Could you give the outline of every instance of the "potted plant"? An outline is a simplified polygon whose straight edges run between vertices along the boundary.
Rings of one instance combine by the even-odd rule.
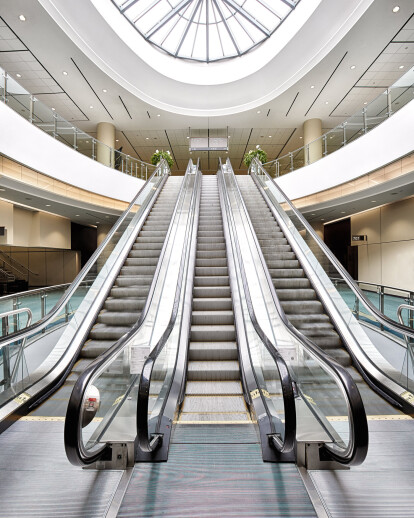
[[[244,164],[249,168],[253,158],[257,157],[259,161],[263,164],[267,162],[267,156],[266,152],[261,149],[260,150],[260,146],[256,146],[256,149],[252,150],[245,154],[244,159]]]
[[[160,159],[165,159],[171,169],[172,165],[173,167],[174,162],[171,156],[169,151],[163,152],[165,151],[162,151],[156,150],[154,154],[151,157],[151,164],[156,165],[162,160]]]

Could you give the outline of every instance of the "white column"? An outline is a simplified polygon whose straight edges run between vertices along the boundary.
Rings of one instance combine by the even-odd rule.
[[[99,142],[97,145],[97,161],[105,165],[110,167],[114,167],[114,153],[113,149],[115,148],[115,126],[111,123],[105,122],[101,122],[97,124],[97,139]]]
[[[318,138],[322,136],[322,123],[321,119],[309,119],[304,122],[303,126],[304,136],[304,143],[306,147],[309,144],[309,163],[312,163],[322,158],[322,139]],[[307,153],[308,153],[307,149],[305,149],[305,163],[307,163],[308,157]]]

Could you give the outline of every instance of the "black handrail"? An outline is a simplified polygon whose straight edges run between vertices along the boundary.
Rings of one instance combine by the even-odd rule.
[[[163,160],[150,177],[141,188],[123,213],[118,219],[103,241],[98,247],[62,296],[52,309],[41,319],[36,322],[29,327],[15,332],[0,339],[0,348],[16,340],[19,340],[27,337],[37,330],[43,327],[48,321],[52,320],[67,303],[76,289],[77,289],[95,262],[98,257],[129,214],[136,201],[146,186],[152,179],[165,165]],[[167,174],[162,182],[165,183]]]
[[[161,266],[166,250],[168,241],[172,231],[172,224],[179,206],[182,201],[186,178],[184,177],[177,199],[174,210],[164,243],[146,302],[138,320],[131,328],[129,332],[122,337],[106,351],[91,363],[79,377],[75,384],[69,400],[65,422],[64,438],[66,454],[70,462],[77,466],[84,466],[92,464],[104,456],[108,451],[110,447],[106,444],[90,453],[87,452],[83,446],[81,434],[82,426],[82,403],[87,387],[98,371],[105,369],[129,342],[132,337],[137,334],[144,322],[151,303]],[[135,376],[132,380],[129,387],[122,399],[126,399],[138,376]],[[122,404],[118,403],[118,410]]]
[[[243,261],[241,255],[240,247],[236,233],[234,233],[236,238],[235,243],[235,250],[240,270],[250,319],[256,332],[272,358],[277,367],[281,384],[284,403],[285,421],[285,433],[283,441],[278,440],[273,435],[273,440],[271,444],[281,453],[291,452],[294,448],[296,443],[296,411],[295,398],[292,380],[286,362],[263,330],[257,320],[253,305],[247,280]],[[226,193],[226,213],[231,214],[224,178],[222,178],[223,189]],[[267,403],[261,391],[259,390],[260,396],[267,413],[271,423],[271,414],[268,408]],[[251,370],[258,386],[258,381],[254,369]],[[220,166],[222,169],[222,164],[220,159]],[[223,176],[222,170],[220,170],[221,175]]]
[[[137,447],[141,452],[148,453],[154,452],[161,444],[162,440],[162,435],[156,432],[150,439],[148,425],[148,407],[152,372],[156,361],[163,349],[174,327],[178,311],[185,269],[185,263],[186,255],[184,252],[181,257],[179,275],[175,293],[173,307],[168,325],[158,342],[149,355],[144,364],[139,382],[136,419],[137,427]],[[190,205],[190,210],[195,217],[194,208],[196,206],[200,179],[201,175],[199,171],[197,161],[197,176]],[[171,387],[171,382],[167,394],[165,394],[163,405],[159,414],[157,429],[159,428],[163,411],[168,399],[168,395]],[[188,223],[187,233],[192,234],[194,219],[190,219]],[[183,251],[190,246],[189,236],[187,234],[186,245],[183,247]],[[172,383],[176,367],[176,362],[171,377]]]
[[[354,432],[352,440],[348,448],[343,454],[339,455],[337,451],[332,449],[329,445],[325,444],[324,448],[333,459],[343,464],[352,465],[358,465],[362,463],[366,457],[368,449],[368,427],[366,415],[362,399],[355,383],[348,371],[324,352],[290,323],[281,305],[272,281],[255,232],[244,201],[239,188],[238,183],[234,180],[235,185],[241,202],[259,254],[276,309],[286,327],[295,338],[301,342],[305,349],[309,350],[324,364],[334,373],[341,385],[347,398],[347,402],[350,413],[350,423]],[[234,174],[230,161],[227,159],[227,168]],[[312,413],[315,409],[311,408]],[[304,398],[305,402],[308,400]]]
[[[335,267],[340,273],[351,289],[358,298],[365,305],[372,311],[381,324],[392,329],[392,330],[400,333],[409,335],[410,337],[414,338],[414,330],[406,326],[396,322],[380,312],[364,294],[354,280],[335,256],[314,230],[302,214],[295,206],[280,187],[267,172],[256,158],[254,158],[252,163],[259,167],[262,171],[275,186],[285,199],[284,203],[288,204],[290,208],[301,223],[316,242],[323,252],[334,265]]]

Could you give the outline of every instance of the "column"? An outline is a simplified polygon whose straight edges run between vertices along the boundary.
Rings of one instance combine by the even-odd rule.
[[[322,123],[321,119],[309,119],[304,122],[303,126],[304,136],[304,145],[309,144],[309,155],[307,155],[307,151],[305,148],[305,162],[306,164],[309,157],[309,163],[312,163],[322,158],[323,140],[318,138],[322,136]],[[316,142],[312,142],[317,138]]]
[[[97,161],[105,165],[110,167],[114,167],[114,152],[111,148],[115,149],[115,126],[111,123],[105,122],[101,122],[97,124],[97,139],[99,142],[97,145]]]

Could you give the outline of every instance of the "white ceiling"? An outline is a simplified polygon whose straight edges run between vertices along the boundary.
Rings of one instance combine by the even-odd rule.
[[[229,156],[235,170],[244,169],[242,162],[243,154],[259,143],[271,159],[300,147],[303,141],[302,123],[307,118],[321,117],[325,129],[332,128],[373,99],[414,65],[414,8],[412,0],[399,0],[400,12],[392,13],[393,2],[386,0],[375,0],[366,13],[334,49],[302,79],[277,98],[256,109],[225,117],[190,117],[162,111],[140,100],[112,80],[87,58],[53,21],[37,1],[17,0],[0,0],[0,66],[40,100],[75,125],[94,136],[97,123],[102,121],[113,122],[117,129],[117,146],[123,146],[123,151],[147,161],[156,149],[171,150],[178,170],[184,170],[189,158],[201,157],[202,169],[215,170],[218,157],[224,153],[200,153],[190,156],[188,149],[189,128],[226,131],[229,126],[230,144]],[[24,100],[17,98],[11,101],[19,110],[28,110]],[[37,113],[43,122],[51,117],[37,105]],[[20,13],[26,16],[26,22],[19,21]],[[22,78],[15,78],[18,72]]]

